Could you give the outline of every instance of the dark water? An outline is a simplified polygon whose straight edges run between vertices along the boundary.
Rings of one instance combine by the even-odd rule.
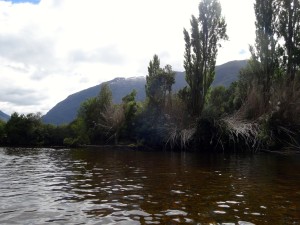
[[[247,155],[208,155],[191,153],[143,152],[128,150],[91,149],[69,150],[0,148],[0,224],[156,224],[300,224],[300,156],[289,156],[265,154]]]

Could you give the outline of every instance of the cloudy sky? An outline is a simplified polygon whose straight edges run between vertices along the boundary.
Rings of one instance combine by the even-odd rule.
[[[197,15],[199,0],[75,0],[0,0],[0,109],[8,114],[15,112],[21,113],[40,112],[45,113],[61,100],[65,99],[68,95],[116,77],[123,77],[146,76],[148,63],[154,54],[158,54],[162,65],[169,64],[177,71],[183,71],[183,54],[184,50],[183,27],[190,28],[189,21],[192,14]],[[254,0],[220,0],[228,26],[229,41],[224,43],[218,54],[217,65],[233,60],[249,58],[248,46],[254,42],[254,17],[253,6]]]

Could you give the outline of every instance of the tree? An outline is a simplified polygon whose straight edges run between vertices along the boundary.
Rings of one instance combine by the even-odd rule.
[[[251,60],[255,61],[248,66],[255,66],[254,70],[257,72],[253,75],[257,82],[262,88],[262,93],[264,101],[265,107],[268,104],[270,96],[270,89],[272,80],[275,75],[275,71],[278,67],[278,63],[277,44],[277,40],[275,36],[276,32],[276,28],[275,23],[276,19],[275,6],[275,0],[257,0],[254,6],[256,19],[255,25],[256,27],[256,38],[254,47],[250,47],[250,51],[252,56]]]
[[[43,132],[42,130],[44,142],[44,146],[62,146],[64,143],[64,139],[67,137],[69,137],[71,132],[70,133],[69,125],[64,125],[56,126],[49,124],[45,124],[42,126]]]
[[[83,118],[79,117],[78,117],[68,125],[69,135],[69,136],[64,138],[64,143],[65,145],[74,146],[82,145],[91,143],[90,142],[90,138],[89,140],[88,132],[86,132],[86,126],[84,121]]]
[[[6,123],[0,119],[0,144],[3,144],[5,141],[5,135],[6,137],[5,131],[5,127]]]
[[[98,108],[99,106],[100,110],[105,108],[112,104],[112,93],[108,84],[109,83],[105,83],[101,85],[101,89],[97,98],[98,104]]]
[[[92,130],[95,129],[98,118],[100,113],[98,105],[97,98],[95,97],[96,98],[92,98],[88,99],[81,104],[78,114],[78,117],[83,119],[84,122],[88,133],[92,128]]]
[[[119,139],[121,132],[124,127],[126,121],[125,118],[124,108],[120,105],[110,105],[101,113],[101,117],[102,117],[100,122],[99,125],[105,132],[106,137],[107,137],[106,141],[114,140],[114,144],[118,144]]]
[[[127,124],[131,123],[134,117],[136,112],[137,112],[137,107],[138,109],[137,103],[135,99],[137,94],[137,91],[134,89],[133,91],[124,97],[122,99],[122,103],[124,111],[126,122]]]
[[[300,64],[300,0],[277,0],[277,8],[276,8],[278,16],[277,25],[277,35],[284,39],[284,43],[283,50],[284,50],[283,57],[283,65],[285,69],[288,80],[287,85],[294,81],[295,76],[296,72],[299,68]]]
[[[218,51],[218,47],[220,47],[220,41],[228,38],[226,34],[226,28],[227,26],[224,17],[221,16],[221,6],[218,0],[203,0],[199,5],[199,17],[192,16],[191,23],[191,36],[185,28],[184,30],[185,49],[184,60],[184,66],[186,73],[186,80],[189,86],[181,94],[187,98],[192,115],[196,116],[200,116],[203,109],[206,97],[212,82],[213,82],[215,73],[216,58]]]
[[[150,106],[156,108],[156,109],[160,108],[160,109],[165,107],[167,99],[167,95],[170,96],[172,91],[172,86],[175,82],[175,74],[172,70],[172,67],[169,65],[167,65],[163,68],[160,67],[160,61],[157,55],[154,55],[153,60],[150,61],[148,69],[148,75],[146,78],[146,83],[145,87],[146,91],[146,96],[148,97]]]
[[[88,99],[84,102],[82,104],[79,110],[78,115],[79,118],[82,118],[84,125],[80,125],[81,127],[85,126],[85,128],[91,142],[97,142],[101,141],[101,138],[104,134],[104,132],[100,125],[101,124],[103,123],[103,114],[107,109],[111,107],[112,103],[112,93],[107,83],[103,83],[101,87],[100,91],[97,97],[92,98]]]
[[[41,115],[40,113],[34,114],[27,114],[26,116],[23,114],[20,115],[14,112],[11,116],[10,120],[6,123],[6,128],[5,126],[6,131],[8,144],[12,145],[27,146],[31,146],[42,145],[43,143],[43,137],[42,128]]]

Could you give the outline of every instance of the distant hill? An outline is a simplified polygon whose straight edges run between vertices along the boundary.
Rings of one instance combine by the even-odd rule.
[[[216,72],[215,79],[212,85],[215,86],[223,86],[227,87],[230,86],[231,83],[237,80],[238,76],[240,70],[246,66],[247,62],[247,60],[238,60],[236,61],[231,61],[216,67]]]
[[[55,106],[42,118],[44,123],[54,124],[57,125],[69,123],[75,119],[77,115],[78,110],[82,102],[83,102],[89,98],[97,96],[100,90],[101,84],[95,86],[81,91],[73,94],[69,96],[64,100],[60,102]],[[137,100],[141,101],[145,99],[145,93],[144,89],[145,85],[145,77],[137,77],[133,78],[116,78],[112,80],[107,82],[109,85],[112,92],[113,98],[113,103],[121,103],[123,97],[128,94],[134,89],[137,91]]]
[[[1,111],[0,112],[0,120],[5,121],[5,122],[9,120],[10,118],[10,116],[6,114]]]
[[[82,102],[89,98],[97,96],[100,90],[100,84],[95,86],[81,91],[73,94],[69,96],[64,100],[60,102],[49,111],[43,118],[43,122],[57,125],[70,123],[72,121],[76,118],[78,110]],[[145,77],[135,77],[131,78],[116,78],[112,80],[107,82],[109,85],[113,95],[113,103],[121,103],[123,97],[129,93],[134,89],[137,91],[137,101],[142,101],[146,98],[145,91],[145,85],[146,81]],[[220,86],[218,85],[228,86],[237,79],[240,69],[246,66],[247,60],[243,60],[241,61],[232,61],[216,67],[216,75],[212,86]],[[186,86],[187,84],[185,80],[185,72],[176,72],[176,81],[173,87],[173,91],[176,92]]]

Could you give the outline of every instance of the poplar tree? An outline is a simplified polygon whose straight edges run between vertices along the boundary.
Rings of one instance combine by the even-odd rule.
[[[199,17],[192,16],[190,21],[191,25],[191,35],[185,28],[184,31],[185,48],[184,59],[184,66],[186,73],[186,78],[189,88],[184,89],[182,94],[187,97],[192,116],[200,116],[202,112],[207,94],[215,76],[215,71],[216,59],[221,40],[225,40],[228,38],[226,34],[226,24],[225,19],[221,14],[221,3],[217,0],[202,0],[199,5]]]
[[[265,104],[268,104],[270,93],[270,88],[273,77],[274,77],[276,68],[278,68],[277,40],[275,36],[276,31],[275,20],[276,22],[275,8],[275,4],[276,0],[256,0],[254,7],[256,19],[255,25],[256,27],[256,36],[255,43],[254,47],[250,47],[250,51],[252,56],[252,60],[254,60],[254,63],[248,65],[259,67],[253,70],[257,74],[254,74],[258,84],[262,86],[262,92]]]
[[[146,91],[146,96],[148,97],[149,101],[149,105],[157,109],[159,108],[163,108],[165,106],[167,98],[166,97],[171,95],[172,90],[172,86],[175,82],[175,74],[172,70],[172,67],[169,65],[167,65],[163,68],[160,67],[160,61],[157,55],[154,55],[153,59],[149,63],[148,72],[148,76],[146,76],[146,83],[145,87]]]
[[[294,81],[295,75],[300,66],[300,0],[277,0],[277,12],[278,16],[277,25],[277,32],[278,36],[284,38],[284,44],[283,48],[284,52],[283,59],[283,65],[285,69],[288,80],[287,84]]]

